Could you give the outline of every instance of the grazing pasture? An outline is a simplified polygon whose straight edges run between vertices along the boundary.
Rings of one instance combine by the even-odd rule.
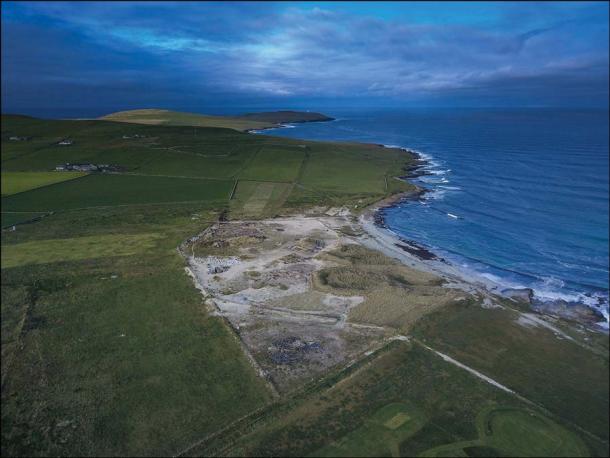
[[[270,401],[270,394],[249,364],[231,332],[221,320],[206,313],[199,293],[184,273],[182,261],[174,248],[218,216],[209,201],[163,206],[108,207],[70,212],[59,212],[38,223],[22,226],[16,232],[3,233],[2,258],[2,455],[140,455],[169,454]]]
[[[86,173],[80,172],[2,172],[1,179],[2,196],[14,194],[32,189],[81,177],[86,175]]]
[[[306,154],[302,148],[272,147],[271,146],[262,148],[244,170],[239,175],[240,179],[249,180],[284,182],[292,182],[296,180],[303,162],[306,158]]]
[[[165,204],[173,202],[198,201],[227,201],[233,184],[232,180],[211,180],[184,178],[174,178],[154,176],[95,174],[76,180],[63,182],[48,188],[32,191],[2,198],[3,211],[48,211],[71,210],[82,208],[124,205],[147,204]]]
[[[31,264],[37,264],[117,256],[127,256],[145,252],[154,247],[155,243],[161,236],[155,233],[149,234],[144,233],[140,234],[113,234],[63,239],[51,239],[12,244],[3,247],[1,261],[2,269]]]
[[[206,156],[190,153],[183,153],[179,151],[160,151],[151,161],[138,169],[138,173],[141,173],[153,175],[157,174],[161,175],[190,177],[213,178],[230,178],[237,174],[244,162],[253,152],[247,152],[243,154],[229,155],[225,157],[221,156]]]
[[[513,456],[546,456],[581,457],[589,456],[589,452],[586,446],[579,437],[548,418],[527,409],[492,407],[480,412],[477,419],[478,440],[458,442],[433,448],[424,452],[420,456],[427,457],[464,456],[468,457]]]
[[[588,336],[588,346],[580,345],[557,333],[543,327],[525,326],[519,321],[520,314],[511,309],[484,309],[473,303],[463,302],[448,308],[442,308],[436,313],[428,315],[418,322],[413,331],[414,335],[425,340],[427,344],[484,373],[492,376],[501,383],[544,406],[559,417],[569,421],[607,441],[608,437],[609,382],[607,348],[607,338],[603,340],[601,348],[592,347],[594,340]]]

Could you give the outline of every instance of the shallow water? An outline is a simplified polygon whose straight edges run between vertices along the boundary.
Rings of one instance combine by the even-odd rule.
[[[420,202],[405,203],[386,210],[386,222],[391,230],[430,248],[457,265],[508,287],[532,287],[540,300],[562,299],[583,302],[607,314],[609,248],[608,231],[609,176],[608,111],[540,109],[496,110],[483,109],[377,110],[325,111],[328,115],[338,117],[334,122],[295,124],[295,128],[270,130],[270,134],[298,138],[348,140],[389,144],[417,150],[428,160],[428,174],[414,181],[430,190]]]

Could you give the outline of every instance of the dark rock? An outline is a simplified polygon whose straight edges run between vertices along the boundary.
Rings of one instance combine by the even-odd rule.
[[[322,351],[322,347],[319,342],[309,341],[304,341],[296,337],[292,336],[276,340],[273,342],[269,356],[273,363],[283,365],[287,364],[289,365],[302,361],[308,353],[316,352],[315,353]]]
[[[435,254],[426,248],[416,244],[412,241],[407,241],[401,238],[402,243],[396,243],[395,245],[400,248],[404,251],[417,257],[423,260],[437,260],[443,262],[447,262],[442,258],[440,258]]]
[[[605,318],[600,311],[579,302],[570,302],[559,299],[558,300],[548,301],[544,301],[534,300],[532,306],[535,311],[542,313],[561,317],[583,323],[593,324],[605,321]]]

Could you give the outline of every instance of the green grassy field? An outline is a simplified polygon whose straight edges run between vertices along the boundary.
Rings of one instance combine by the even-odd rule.
[[[183,271],[183,262],[174,247],[218,216],[208,202],[151,208],[147,206],[117,207],[58,213],[38,223],[21,227],[18,231],[3,234],[2,305],[2,406],[2,455],[133,455],[168,454],[269,401],[270,395],[241,352],[231,332],[221,320],[205,313],[199,294]],[[41,233],[39,224],[46,225]]]
[[[399,445],[424,426],[427,420],[424,414],[412,405],[403,402],[389,404],[381,408],[365,421],[364,425],[346,435],[337,441],[315,452],[310,456],[323,457],[385,456],[399,456]]]
[[[159,204],[175,202],[212,200],[222,202],[228,199],[233,182],[229,180],[211,180],[183,178],[173,178],[154,176],[96,174],[74,181],[66,181],[51,187],[10,196],[3,198],[2,205],[4,211],[46,211],[69,210],[89,207],[144,204]]]
[[[2,196],[10,195],[36,188],[81,177],[86,175],[86,173],[78,172],[2,172],[1,177]]]
[[[311,207],[348,206],[354,210],[412,186],[396,179],[411,159],[403,151],[371,145],[302,141],[241,133],[234,129],[165,124],[194,123],[192,119],[176,117],[160,126],[149,111],[146,124],[101,121],[51,121],[18,116],[2,116],[2,227],[43,217],[2,231],[2,455],[173,455],[196,443],[186,455],[278,456],[415,455],[487,456],[491,455],[608,456],[608,342],[586,333],[593,350],[555,336],[546,329],[519,326],[513,309],[485,310],[471,303],[445,305],[414,324],[401,285],[420,291],[418,306],[428,300],[426,276],[415,278],[369,252],[350,248],[331,254],[339,267],[329,270],[320,289],[351,294],[363,285],[374,285],[378,294],[351,310],[350,320],[392,326],[504,383],[531,402],[503,392],[442,359],[418,343],[393,342],[379,352],[276,400],[241,351],[237,337],[224,321],[210,313],[187,275],[177,245],[223,217],[237,219],[287,215]],[[62,162],[115,163],[121,171],[115,174],[94,174],[4,196],[4,177],[62,176],[49,171]],[[56,143],[63,138],[72,138],[75,145],[60,148]],[[8,141],[10,135],[31,137],[25,142]]]
[[[2,267],[7,268],[25,265],[69,261],[84,259],[92,259],[101,257],[124,256],[142,254],[154,247],[156,242],[162,235],[154,234],[138,234],[102,235],[83,237],[74,237],[67,239],[51,239],[6,245],[2,251]]]
[[[421,457],[470,456],[548,456],[581,457],[589,456],[589,450],[579,437],[554,422],[548,418],[525,409],[499,407],[491,407],[480,412],[477,419],[478,439],[472,441],[458,442],[433,448],[422,453]]]
[[[296,180],[300,169],[306,157],[305,153],[302,148],[285,148],[266,147],[257,152],[254,158],[243,171],[239,175],[240,179],[247,180],[271,181],[280,182],[292,182]]]
[[[518,314],[510,309],[483,309],[473,304],[464,303],[427,316],[417,323],[413,333],[431,346],[493,377],[501,383],[542,405],[560,417],[570,421],[604,440],[608,441],[608,421],[609,395],[608,356],[606,350],[593,351],[566,339],[559,339],[551,332],[542,328],[526,327],[518,323]]]
[[[294,393],[282,402],[271,405],[189,451],[188,456],[533,456],[604,456],[604,444],[574,432],[557,418],[551,418],[540,410],[446,362],[418,344],[395,342],[356,365],[332,374]]]

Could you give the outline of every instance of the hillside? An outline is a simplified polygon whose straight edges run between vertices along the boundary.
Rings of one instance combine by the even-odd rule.
[[[335,119],[322,114],[315,112],[285,111],[275,111],[271,112],[249,113],[236,117],[239,119],[248,119],[256,121],[276,123],[296,123],[311,122],[330,121]]]
[[[143,124],[179,126],[220,127],[229,128],[241,131],[260,130],[272,127],[277,127],[280,123],[299,122],[326,121],[334,119],[318,113],[310,112],[284,111],[253,113],[235,116],[215,116],[156,109],[139,109],[113,113],[99,118],[105,120]]]

